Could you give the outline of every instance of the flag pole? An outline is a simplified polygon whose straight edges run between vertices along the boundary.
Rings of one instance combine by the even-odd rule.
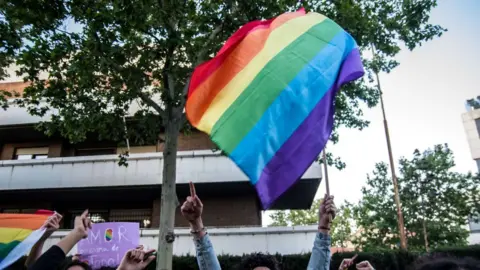
[[[383,94],[380,83],[378,70],[374,68],[374,72],[376,77],[377,87],[379,92],[381,108],[383,117],[384,129],[386,138],[392,178],[394,189],[394,198],[397,210],[397,217],[400,236],[400,241],[401,249],[407,250],[407,246],[405,232],[404,222],[403,215],[401,207],[401,203],[399,194],[398,183],[395,171],[395,166],[393,156],[391,143],[388,126],[383,99]],[[372,44],[371,48],[374,59],[376,56],[374,47]]]
[[[327,163],[326,152],[326,148],[324,148],[323,152],[322,150],[322,155],[324,170],[324,177],[326,186],[326,190],[327,196],[330,196],[329,180],[328,175]]]

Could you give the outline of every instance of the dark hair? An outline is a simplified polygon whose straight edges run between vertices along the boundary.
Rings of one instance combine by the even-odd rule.
[[[80,266],[85,270],[92,270],[92,269],[87,263],[79,261],[72,261],[66,265],[63,269],[68,270],[70,267],[75,266]]]
[[[468,257],[464,258],[458,258],[454,257],[444,254],[435,254],[433,255],[425,256],[418,259],[415,263],[413,267],[414,270],[434,270],[432,269],[439,270],[480,270],[480,261]]]
[[[278,270],[280,269],[277,261],[275,257],[271,255],[262,253],[252,253],[252,254],[245,256],[242,260],[238,268],[238,270],[251,270],[257,267],[266,267],[270,269],[271,270]]]

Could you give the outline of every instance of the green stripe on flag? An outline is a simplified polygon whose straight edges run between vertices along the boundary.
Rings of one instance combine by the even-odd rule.
[[[21,242],[19,241],[11,241],[13,242],[5,243],[0,243],[0,263],[10,252],[11,251]]]
[[[327,19],[311,28],[289,45],[270,61],[265,66],[256,76],[252,82],[240,95],[221,117],[213,127],[211,136],[213,141],[229,155],[235,148],[261,118],[264,113],[290,81],[294,79],[297,75],[322,49],[328,45],[328,41],[332,40],[343,29],[331,20]]]

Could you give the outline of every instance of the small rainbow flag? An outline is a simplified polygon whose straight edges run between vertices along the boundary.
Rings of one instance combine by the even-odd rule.
[[[256,189],[264,209],[268,209],[279,197],[301,177],[323,149],[332,131],[335,94],[342,85],[363,76],[364,72],[357,44],[352,37],[333,21],[318,13],[307,13],[302,9],[296,12],[283,14],[273,19],[262,21],[254,21],[245,25],[232,35],[214,58],[198,66],[195,70],[190,81],[186,110],[188,119],[194,127],[209,134],[211,138],[237,165],[249,178]]]
[[[105,240],[108,242],[112,240],[113,238],[113,230],[111,229],[107,229],[105,232]]]
[[[49,217],[54,213],[50,211],[41,210],[35,214],[0,214],[0,269],[4,269],[26,254],[45,232],[45,228],[42,227]]]

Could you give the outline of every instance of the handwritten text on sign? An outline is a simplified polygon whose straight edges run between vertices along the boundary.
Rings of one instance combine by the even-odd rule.
[[[82,240],[78,244],[78,252],[81,256],[81,260],[87,260],[89,264],[92,268],[97,269],[103,266],[115,267],[119,265],[125,253],[130,249],[136,248],[139,243],[139,223],[117,222],[112,222],[110,223],[98,223],[93,225],[87,238]]]

